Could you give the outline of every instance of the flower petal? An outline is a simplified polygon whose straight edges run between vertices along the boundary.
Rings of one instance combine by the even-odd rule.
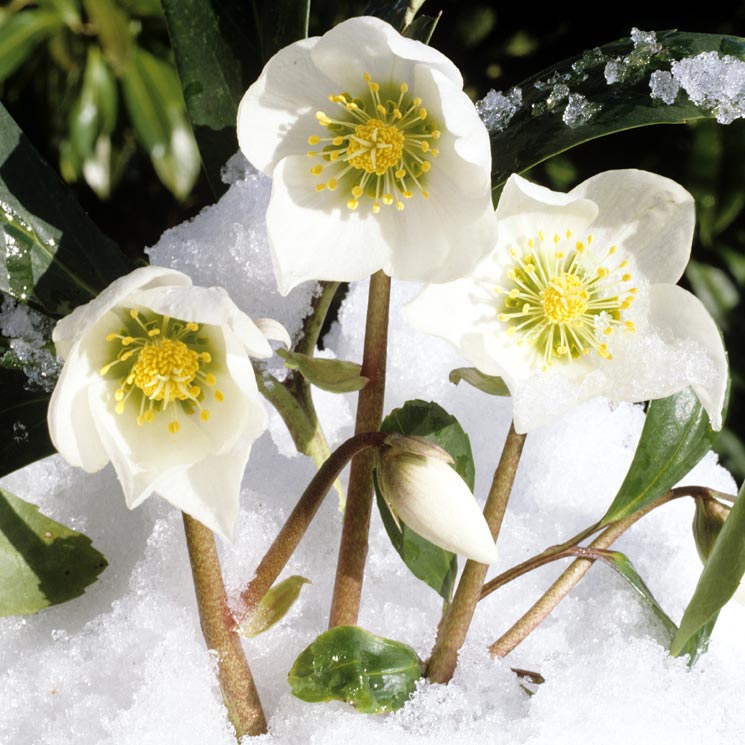
[[[280,160],[288,155],[305,153],[308,149],[307,138],[319,129],[315,113],[328,105],[328,94],[338,93],[338,85],[317,69],[311,57],[311,51],[318,41],[318,36],[291,44],[276,53],[268,62],[257,81],[246,91],[239,106],[237,122],[237,135],[240,148],[246,157],[256,168],[269,175]]]
[[[721,429],[723,411],[728,381],[728,362],[720,331],[712,318],[699,299],[689,292],[675,285],[660,284],[651,286],[650,297],[650,323],[662,333],[666,332],[680,339],[692,340],[703,349],[713,364],[713,374],[701,376],[704,380],[697,381],[695,376],[690,381],[694,391],[710,417],[712,428],[717,431]]]
[[[162,267],[146,266],[138,269],[116,280],[92,301],[75,309],[72,313],[62,319],[57,323],[52,336],[58,355],[65,360],[72,346],[91,326],[95,324],[110,310],[132,293],[141,289],[169,286],[191,286],[191,280],[188,276],[178,271]]]
[[[568,196],[592,200],[599,207],[599,213],[592,226],[593,233],[598,237],[604,232],[608,244],[617,243],[634,256],[638,267],[651,282],[676,283],[682,275],[690,255],[695,219],[694,198],[682,187],[670,179],[645,171],[629,169],[603,172],[578,185]]]
[[[291,346],[291,339],[287,331],[282,324],[270,318],[260,318],[253,321],[268,341],[276,341],[281,342],[288,350]]]
[[[377,82],[382,84],[392,82],[396,84],[406,82],[410,85],[413,65],[423,63],[442,72],[459,88],[463,87],[462,77],[456,66],[442,54],[432,47],[402,36],[389,24],[375,17],[355,17],[340,23],[321,37],[311,52],[312,61],[320,71],[336,83],[339,90],[330,90],[326,93],[336,93],[347,90],[354,95],[365,84],[363,76],[366,72]]]
[[[266,220],[274,268],[280,292],[285,295],[298,284],[310,279],[353,281],[365,278],[382,267],[388,258],[391,248],[381,235],[381,224],[375,215],[347,209],[341,198],[334,206],[330,206],[328,192],[316,192],[314,182],[309,174],[308,159],[305,155],[286,157],[277,166],[273,175],[273,187]]]

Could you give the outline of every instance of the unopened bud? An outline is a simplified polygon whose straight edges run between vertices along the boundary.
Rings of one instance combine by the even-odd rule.
[[[489,528],[478,505],[466,483],[450,465],[452,458],[443,450],[424,438],[392,434],[378,452],[377,474],[380,491],[394,518],[403,522],[415,532],[435,545],[482,563],[493,563],[497,558],[496,548]]]
[[[692,527],[695,543],[701,560],[705,563],[709,556],[716,540],[731,510],[729,506],[723,504],[716,499],[703,497],[695,499],[695,513]]]

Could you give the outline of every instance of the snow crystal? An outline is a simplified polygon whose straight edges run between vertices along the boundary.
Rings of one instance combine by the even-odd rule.
[[[50,319],[8,296],[4,296],[0,305],[0,334],[8,341],[8,350],[3,353],[3,365],[21,367],[28,380],[28,388],[32,390],[41,390],[49,392],[53,389],[62,365],[49,348],[53,323]]]
[[[544,566],[486,598],[477,611],[453,681],[446,686],[421,682],[403,710],[388,716],[363,716],[341,703],[307,704],[290,695],[286,673],[301,650],[326,628],[341,521],[333,494],[324,503],[286,571],[312,579],[287,617],[263,635],[243,642],[269,719],[269,734],[255,740],[266,745],[346,745],[351,741],[373,745],[468,745],[472,743],[522,745],[647,742],[720,745],[739,742],[745,729],[745,709],[732,703],[745,667],[744,609],[731,602],[721,613],[708,654],[692,669],[667,654],[661,626],[619,577],[597,565],[549,619],[505,660],[490,660],[485,650],[551,583],[564,566]],[[52,517],[87,533],[110,565],[82,597],[29,617],[0,619],[0,690],[7,692],[0,713],[0,742],[16,745],[161,745],[230,745],[233,739],[214,675],[214,665],[201,636],[179,513],[156,496],[128,512],[112,468],[88,475],[54,456],[4,478],[1,486],[36,504]],[[503,529],[495,574],[583,529],[605,511],[624,477],[645,420],[642,407],[594,399],[528,437]],[[449,384],[448,371],[466,364],[447,343],[405,326],[398,309],[420,289],[411,283],[393,282],[386,410],[415,397],[436,401],[457,417],[470,435],[477,469],[475,496],[483,501],[511,419],[510,399],[486,396],[470,386]],[[268,261],[258,255],[265,242],[260,206],[268,198],[268,180],[254,174],[236,182],[211,213],[168,233],[152,252],[161,264],[178,258],[179,266],[229,288],[247,308],[255,294],[274,304],[274,315],[286,313],[269,291]],[[255,443],[243,483],[242,505],[233,545],[220,541],[221,560],[231,597],[245,584],[315,470],[309,459],[280,450],[268,434]],[[412,577],[392,549],[376,512],[373,516],[360,624],[375,633],[408,643],[424,658],[430,653],[442,604],[438,595]],[[678,620],[702,570],[690,532],[692,504],[682,500],[653,512],[624,535],[617,547],[629,556],[667,613]],[[329,356],[360,359],[368,285],[354,283],[326,340]],[[355,395],[313,394],[333,446],[352,432]],[[709,454],[685,481],[734,494],[734,481]],[[546,681],[529,697],[510,667],[539,671]],[[231,252],[231,246],[252,265],[249,272]]]
[[[476,104],[477,111],[488,131],[500,132],[506,128],[522,103],[522,90],[518,87],[514,87],[505,94],[500,91],[490,90],[484,98]]]
[[[565,124],[570,127],[577,127],[588,123],[602,109],[601,105],[588,101],[586,97],[581,94],[575,93],[570,93],[567,102],[562,118]]]
[[[680,90],[680,84],[669,71],[660,70],[652,73],[650,80],[651,97],[662,100],[666,104],[670,105],[674,103]]]
[[[658,55],[662,51],[662,47],[657,41],[655,31],[642,31],[636,28],[632,28],[631,37],[633,48],[627,55],[613,59],[607,62],[604,72],[608,85],[638,82],[644,74],[645,69],[654,56]]]
[[[729,55],[720,57],[717,52],[704,52],[695,56],[682,59],[672,64],[672,75],[677,83],[684,89],[693,103],[714,112],[718,123],[728,124],[737,119],[745,117],[745,62]]]

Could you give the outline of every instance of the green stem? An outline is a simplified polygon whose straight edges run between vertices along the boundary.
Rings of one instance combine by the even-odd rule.
[[[359,612],[364,571],[368,547],[368,537],[373,495],[372,473],[374,453],[368,451],[358,454],[352,461],[346,508],[328,627],[356,624]],[[390,278],[379,270],[371,276],[369,292],[362,366],[361,374],[369,381],[359,394],[355,429],[356,433],[378,431],[382,420],[384,400],[390,292]]]
[[[445,683],[451,679],[457,663],[458,654],[464,642],[477,604],[479,600],[488,566],[469,559],[465,566],[454,599],[440,625],[436,642],[428,666],[427,675],[432,682]],[[511,425],[492,483],[484,510],[484,516],[496,542],[498,537],[520,459],[526,435],[516,433],[513,425]]]
[[[542,622],[582,579],[594,562],[594,559],[580,558],[573,562],[530,609],[504,634],[489,647],[491,657],[504,657],[512,651]],[[697,497],[710,492],[706,487],[678,487],[669,491],[657,500],[635,513],[609,526],[588,547],[592,550],[606,550],[627,530],[640,519],[656,508],[678,498],[686,496]],[[563,545],[563,551],[549,558],[548,561],[569,556],[576,552],[576,546]],[[500,578],[495,578],[493,590],[520,575],[515,574],[504,581],[497,583]],[[542,564],[536,564],[520,572],[521,574]],[[518,566],[504,574],[514,573]]]
[[[234,725],[237,740],[246,735],[257,735],[266,733],[267,727],[262,707],[239,636],[235,630],[233,618],[228,605],[213,533],[198,521],[184,513],[183,518],[196,595],[201,627],[208,649],[216,651],[219,683],[230,721]]]
[[[329,310],[340,285],[338,282],[321,281],[321,292],[312,300],[311,311],[304,321],[301,335],[294,347],[294,351],[302,354],[313,355]]]
[[[241,594],[241,608],[235,612],[236,623],[243,623],[273,584],[286,565],[316,514],[325,496],[343,469],[352,457],[363,450],[381,446],[387,437],[386,433],[373,432],[354,435],[333,452],[320,468],[309,484],[271,546],[258,566],[254,577]]]

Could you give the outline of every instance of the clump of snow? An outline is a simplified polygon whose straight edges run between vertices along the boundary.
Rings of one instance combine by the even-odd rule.
[[[269,734],[255,741],[262,744],[389,745],[552,744],[654,742],[738,743],[745,728],[745,709],[732,703],[745,667],[744,609],[732,603],[721,612],[709,651],[693,669],[668,656],[660,623],[613,571],[597,565],[553,615],[505,660],[490,660],[485,649],[531,605],[566,565],[548,565],[499,590],[481,603],[451,685],[421,683],[403,710],[388,716],[365,716],[340,703],[307,704],[291,696],[286,675],[299,652],[326,628],[341,524],[334,496],[328,497],[283,576],[297,573],[310,579],[288,616],[266,633],[244,643],[269,722]],[[22,745],[147,745],[154,743],[229,745],[233,740],[214,674],[214,662],[201,637],[179,513],[155,496],[128,512],[112,468],[88,475],[54,456],[4,478],[1,486],[40,506],[45,513],[88,534],[110,565],[82,597],[30,617],[0,619],[0,689],[6,693],[0,713],[0,742]],[[500,540],[500,560],[489,572],[494,575],[589,525],[603,514],[623,479],[645,420],[641,406],[594,399],[528,437]],[[416,397],[436,401],[456,416],[470,435],[477,467],[475,496],[485,497],[511,418],[511,401],[447,382],[449,370],[466,364],[445,341],[419,334],[404,324],[398,309],[419,290],[414,284],[393,283],[386,411]],[[256,442],[244,477],[241,512],[233,545],[220,541],[221,561],[232,596],[245,584],[315,470],[311,462],[274,445],[284,424],[273,416],[271,431]],[[374,513],[360,624],[374,633],[406,642],[424,659],[431,649],[442,605],[438,595],[411,576],[389,544],[378,515]],[[666,611],[678,620],[702,570],[690,531],[692,504],[682,499],[645,517],[618,541]],[[203,272],[244,299],[268,296],[268,277],[239,273],[239,264],[219,241],[260,229],[259,203],[268,195],[267,180],[254,175],[236,183],[216,208],[225,223],[212,241],[196,222],[176,230],[191,244],[181,268]],[[325,345],[342,359],[360,359],[368,285],[353,284]],[[333,447],[352,433],[355,395],[313,394]],[[736,486],[710,453],[684,481],[734,493]],[[531,698],[509,667],[534,670],[546,678]],[[178,245],[169,233],[156,250],[161,261]],[[259,307],[257,315],[277,314]]]
[[[590,102],[586,97],[581,94],[575,93],[570,93],[567,102],[562,118],[565,124],[570,127],[577,127],[589,123],[594,116],[602,109],[601,105],[596,103]]]
[[[672,105],[675,101],[680,89],[680,84],[673,76],[670,71],[659,70],[652,73],[650,80],[651,97],[662,100],[665,104]]]
[[[549,110],[553,110],[563,101],[567,99],[570,94],[570,87],[564,83],[556,83],[551,90],[546,100],[546,104]]]
[[[489,91],[485,97],[476,104],[477,111],[488,131],[501,132],[508,126],[511,120],[522,104],[522,90],[518,87],[512,87],[506,94],[493,89]]]
[[[637,28],[632,28],[631,37],[633,48],[627,55],[610,60],[606,64],[604,72],[608,85],[638,82],[644,75],[645,69],[654,56],[662,52],[662,47],[658,42],[654,31],[642,31]]]
[[[224,287],[238,306],[252,318],[270,317],[283,324],[293,338],[300,332],[302,321],[309,311],[312,298],[317,291],[317,285],[309,283],[293,290],[284,298],[278,293],[271,261],[266,230],[265,215],[271,189],[271,179],[251,168],[242,156],[235,155],[223,171],[225,178],[236,179],[217,204],[206,208],[194,219],[165,232],[157,244],[146,250],[152,264],[172,267],[190,275],[195,284],[206,286],[219,285]]]
[[[685,92],[693,103],[714,113],[719,123],[728,124],[737,119],[745,117],[745,62],[729,55],[720,56],[715,52],[705,52],[695,56],[682,59],[671,64],[672,77]]]
[[[61,368],[60,362],[50,350],[50,342],[53,322],[45,316],[8,296],[4,296],[0,305],[0,334],[7,340],[8,348],[2,355],[3,366],[20,367],[28,379],[27,387],[31,390],[40,390],[49,392],[53,389]]]

